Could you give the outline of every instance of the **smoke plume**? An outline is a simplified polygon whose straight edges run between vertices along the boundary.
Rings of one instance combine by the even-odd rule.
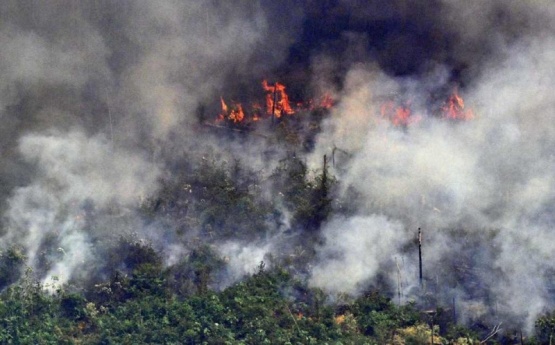
[[[539,313],[553,307],[549,277],[553,269],[552,243],[553,161],[552,89],[555,85],[553,43],[553,6],[544,1],[531,4],[507,2],[472,2],[462,3],[446,1],[438,5],[438,26],[449,25],[443,32],[454,36],[458,40],[436,51],[444,60],[431,53],[428,69],[406,75],[391,74],[378,58],[378,64],[367,62],[350,66],[345,75],[340,104],[325,122],[313,158],[316,163],[321,155],[338,147],[350,153],[352,157],[336,168],[346,198],[352,190],[357,191],[357,217],[374,218],[382,215],[405,225],[396,227],[369,222],[361,232],[360,225],[333,219],[323,231],[326,242],[318,251],[324,258],[313,271],[312,283],[336,291],[339,287],[354,293],[359,285],[383,272],[375,268],[388,263],[393,256],[404,257],[412,284],[405,285],[407,295],[418,284],[415,251],[400,250],[399,239],[413,247],[417,227],[424,228],[424,263],[428,289],[444,296],[444,302],[456,297],[461,301],[468,301],[465,318],[473,318],[471,309],[479,300],[495,319],[511,318],[530,328]],[[434,99],[427,96],[452,85],[457,79],[462,86],[466,104],[473,107],[477,115],[472,121],[458,122],[446,121],[434,114]],[[412,108],[424,119],[406,128],[400,128],[381,120],[379,107],[392,93],[412,101]],[[396,287],[399,271],[390,266],[390,287]],[[334,274],[359,267],[356,273],[340,276],[339,281],[333,280]],[[357,262],[378,263],[358,266],[349,262],[352,255]],[[357,244],[339,250],[355,236]],[[460,74],[460,64],[470,65]]]

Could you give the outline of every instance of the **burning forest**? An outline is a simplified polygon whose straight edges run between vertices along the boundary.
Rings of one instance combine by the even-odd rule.
[[[290,116],[301,113],[309,113],[329,109],[335,104],[332,98],[328,93],[324,95],[317,101],[314,100],[291,102],[287,93],[285,85],[276,82],[271,85],[266,80],[262,80],[262,88],[265,93],[263,105],[259,102],[255,101],[250,104],[248,109],[244,109],[241,103],[233,102],[228,106],[223,97],[220,98],[221,110],[217,118],[216,122],[227,122],[235,124],[245,124],[258,121],[269,118],[272,120],[279,119],[283,116]]]
[[[7,1],[0,4],[0,67],[3,77],[0,83],[0,213],[0,329],[16,329],[4,313],[10,301],[38,296],[60,299],[61,316],[74,319],[73,336],[90,336],[90,343],[110,342],[104,318],[121,311],[118,304],[152,295],[166,302],[177,298],[190,304],[179,310],[192,320],[214,295],[239,315],[256,295],[276,303],[266,317],[279,319],[289,338],[264,338],[271,342],[309,343],[306,331],[316,321],[328,325],[329,338],[313,338],[322,343],[349,333],[352,342],[402,343],[411,337],[440,338],[455,344],[469,343],[538,344],[551,342],[555,307],[555,231],[554,120],[555,5],[548,1],[469,1],[435,0],[430,2],[382,1],[222,1],[58,2]],[[218,328],[249,324],[229,315],[203,326],[215,335]],[[227,337],[253,344],[257,330],[233,330]],[[391,330],[369,317],[371,310],[389,312]],[[190,323],[189,343],[212,340]],[[247,296],[246,286],[260,294]]]

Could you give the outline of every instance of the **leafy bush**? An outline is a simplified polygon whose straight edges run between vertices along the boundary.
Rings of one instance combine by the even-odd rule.
[[[366,294],[355,301],[353,308],[353,313],[360,327],[364,334],[375,338],[380,342],[386,342],[392,340],[397,329],[409,327],[416,325],[420,319],[419,314],[412,304],[400,307],[393,304],[390,299],[375,291]]]

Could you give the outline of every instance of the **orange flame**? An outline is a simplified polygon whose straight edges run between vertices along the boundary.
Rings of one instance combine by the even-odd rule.
[[[322,98],[322,99],[319,106],[322,108],[327,109],[329,109],[334,106],[334,101],[330,94],[325,94]]]
[[[443,114],[441,115],[445,118],[455,120],[465,120],[463,121],[471,120],[475,117],[474,112],[470,109],[465,109],[464,99],[458,94],[458,90],[456,88],[441,109],[442,109]]]
[[[330,94],[324,94],[317,103],[311,99],[305,102],[297,102],[295,106],[296,112],[301,110],[306,111],[312,111],[320,109],[331,109],[335,104],[334,100]]]
[[[243,121],[244,117],[245,117],[244,114],[241,104],[237,104],[235,109],[232,110],[228,118],[234,122],[239,122]]]
[[[222,111],[223,113],[227,113],[228,109],[228,108],[223,98],[224,97],[219,98],[221,99],[221,103]]]
[[[317,105],[311,100],[304,102],[296,102],[292,107],[289,97],[285,91],[286,87],[282,84],[277,82],[273,85],[268,84],[267,80],[263,80],[262,85],[263,89],[266,93],[265,98],[265,109],[257,102],[252,103],[245,111],[240,103],[233,103],[229,107],[225,102],[222,96],[220,97],[221,111],[216,120],[217,122],[227,120],[234,123],[251,121],[253,122],[260,121],[264,114],[270,117],[280,118],[283,114],[292,115],[299,111],[312,111],[318,109],[328,109],[334,106],[334,101],[330,94],[326,94],[322,97]]]
[[[221,105],[222,112],[218,115],[218,121],[223,121],[225,118],[228,112],[228,107],[223,98],[224,97],[220,97]]]
[[[417,115],[413,115],[409,106],[405,105],[396,106],[391,100],[381,106],[381,114],[382,118],[389,119],[394,126],[407,126],[414,123],[420,121],[421,117]]]
[[[266,104],[267,108],[266,110],[267,114],[272,115],[272,114],[278,118],[283,114],[287,114],[290,115],[295,113],[290,104],[288,95],[286,94],[284,85],[276,82],[274,86],[269,85],[267,81],[263,79],[262,85],[263,89],[267,91],[266,96]]]
[[[235,123],[260,121],[264,117],[270,117],[281,118],[284,114],[292,115],[298,112],[309,111],[320,109],[330,109],[335,105],[335,101],[330,94],[325,94],[317,101],[311,99],[305,102],[296,102],[292,104],[286,91],[286,87],[282,84],[276,81],[273,85],[269,84],[267,80],[262,80],[262,87],[265,92],[265,107],[259,103],[252,103],[245,111],[242,104],[233,102],[229,107],[221,96],[220,98],[221,110],[216,121],[222,121],[226,120]],[[399,104],[393,101],[387,101],[380,108],[381,117],[390,121],[394,126],[401,127],[405,127],[418,122],[422,119],[422,116],[413,113],[411,109],[411,102],[406,101]],[[440,109],[440,116],[445,119],[466,121],[475,118],[474,112],[470,109],[465,108],[465,104],[463,99],[458,93],[457,87],[443,104]]]
[[[218,117],[218,121],[222,121],[226,119],[226,118],[235,123],[240,122],[244,120],[245,116],[242,106],[240,103],[235,103],[232,108],[230,112],[229,109],[222,96],[221,98],[221,108],[222,110]]]
[[[395,126],[401,126],[405,127],[418,122],[423,118],[421,116],[413,114],[410,106],[410,102],[405,102],[401,105],[397,104],[393,101],[386,101],[380,108],[381,117],[390,121]],[[465,108],[465,104],[463,98],[458,93],[456,88],[441,107],[440,110],[441,118],[450,120],[463,121],[473,120],[475,117],[473,110]]]

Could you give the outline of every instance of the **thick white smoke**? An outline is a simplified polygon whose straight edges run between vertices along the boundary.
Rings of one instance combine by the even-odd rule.
[[[155,191],[160,170],[157,166],[134,153],[113,148],[110,142],[104,136],[88,137],[80,132],[71,132],[66,134],[28,134],[20,139],[19,149],[24,159],[37,169],[37,175],[32,184],[15,189],[9,201],[9,207],[6,214],[8,221],[6,239],[25,246],[28,254],[28,265],[33,268],[41,245],[47,236],[53,236],[59,240],[61,260],[54,265],[47,274],[47,280],[56,275],[61,284],[68,280],[75,269],[87,263],[89,256],[90,237],[99,235],[87,232],[96,230],[86,228],[85,209],[87,204],[92,205],[97,212],[108,212],[110,208],[129,209],[137,206],[141,197],[148,195]]]
[[[389,221],[385,216],[370,216],[366,217],[355,217],[348,219],[335,219],[324,227],[324,239],[328,244],[319,251],[318,262],[313,268],[312,273],[311,283],[333,293],[348,292],[352,293],[361,292],[366,288],[365,284],[371,281],[379,273],[383,270],[382,264],[392,262],[399,251],[404,239],[398,235],[404,232],[401,222]]]
[[[555,79],[555,42],[552,37],[553,22],[512,42],[504,41],[496,28],[459,22],[460,17],[455,18],[461,30],[470,25],[469,35],[500,35],[497,50],[463,94],[466,106],[475,110],[476,119],[462,122],[446,121],[425,108],[427,93],[443,83],[440,72],[424,78],[392,78],[381,73],[376,67],[361,65],[350,70],[345,79],[345,91],[338,106],[327,121],[319,138],[314,161],[337,146],[352,156],[336,169],[346,193],[353,189],[359,193],[358,214],[354,220],[332,220],[323,230],[326,243],[318,252],[327,259],[313,270],[312,283],[334,291],[340,288],[354,294],[358,286],[379,272],[375,269],[397,255],[402,256],[398,242],[387,242],[391,238],[411,244],[418,227],[425,229],[425,248],[424,265],[428,268],[427,279],[436,279],[434,271],[446,276],[437,279],[438,288],[449,291],[449,281],[452,258],[468,250],[459,240],[474,236],[481,240],[473,256],[478,257],[471,268],[489,304],[498,315],[516,317],[529,328],[539,313],[553,306],[548,278],[555,266],[552,206],[555,196],[553,189],[555,165],[552,152],[555,145],[553,114]],[[391,93],[413,101],[413,111],[423,117],[421,121],[406,128],[398,128],[380,118],[379,108]],[[553,14],[553,5],[540,2],[535,5],[503,6],[499,8],[511,15],[522,16],[542,8]],[[364,229],[352,222],[363,217],[371,219],[386,214],[392,222],[401,222],[403,226],[377,226],[370,224]],[[352,256],[357,258],[354,262],[369,263],[363,273],[344,274],[357,265],[347,263]],[[376,243],[383,243],[382,250],[374,250]],[[413,270],[418,261],[412,252]],[[472,3],[473,11],[481,8],[477,3]],[[476,282],[458,281],[459,286]],[[376,232],[381,230],[383,234],[376,239]],[[391,281],[396,279],[392,270]],[[339,283],[333,277],[341,277]]]
[[[235,282],[247,275],[254,274],[261,263],[267,261],[267,255],[272,252],[274,248],[271,248],[271,244],[246,244],[238,242],[227,242],[219,246],[218,250],[230,267],[228,281],[221,282],[222,286]]]

